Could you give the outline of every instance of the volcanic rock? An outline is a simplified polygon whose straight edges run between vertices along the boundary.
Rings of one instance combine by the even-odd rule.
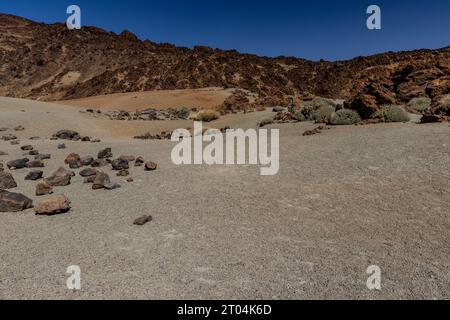
[[[0,172],[0,189],[10,189],[18,187],[13,177],[9,172],[1,171]]]
[[[71,130],[60,130],[53,136],[63,140],[71,140],[75,141],[80,139],[81,138],[78,132]]]
[[[145,170],[148,171],[153,171],[157,169],[157,164],[153,162],[149,161],[151,162],[147,162],[145,165]]]
[[[144,216],[143,216],[135,220],[133,224],[136,225],[141,226],[146,224],[152,221],[153,220],[152,216],[146,216],[148,215]]]
[[[43,171],[31,171],[30,174],[29,172],[25,178],[25,180],[29,180],[34,181],[41,179],[43,176]]]
[[[32,207],[33,201],[27,197],[23,195],[18,193],[14,193],[3,190],[0,189],[0,212],[17,212],[25,210]]]
[[[40,160],[35,160],[27,162],[26,167],[29,168],[40,168],[44,167],[44,163]]]
[[[112,158],[113,156],[111,149],[112,148],[108,148],[101,150],[98,154],[98,159],[103,159]]]
[[[51,194],[53,193],[53,189],[49,184],[45,182],[40,182],[36,187],[36,196],[41,196]]]
[[[22,145],[21,150],[25,151],[29,151],[34,149],[34,147],[30,145],[25,145],[27,146],[23,146]]]
[[[117,159],[115,160],[113,160],[111,164],[112,164],[112,169],[115,170],[124,170],[129,169],[129,162],[127,160]]]
[[[56,195],[58,196],[53,196],[41,202],[35,207],[35,211],[37,215],[54,215],[68,212],[71,208],[70,205],[70,201],[66,196],[62,195]]]
[[[24,159],[19,159],[10,161],[7,163],[7,167],[12,170],[21,169],[25,168],[26,167],[29,160],[28,158],[22,158]]]

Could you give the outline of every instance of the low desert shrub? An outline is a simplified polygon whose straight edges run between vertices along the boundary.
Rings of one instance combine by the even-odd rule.
[[[202,110],[192,117],[194,121],[210,122],[216,120],[220,118],[220,113],[214,110]]]
[[[416,112],[421,113],[425,111],[431,107],[432,100],[430,98],[426,97],[419,97],[417,98],[413,98],[407,105],[408,110],[410,110],[412,112]]]
[[[320,107],[316,110],[312,112],[312,116],[311,120],[315,121],[317,123],[322,123],[326,122],[335,111],[335,107],[333,107],[328,105],[326,106],[322,106]]]
[[[410,117],[403,107],[402,106],[392,105],[385,105],[387,106],[383,106],[380,110],[375,113],[374,117],[380,119],[381,119],[385,122],[391,123],[392,122],[408,122],[410,121]]]
[[[331,114],[328,123],[332,125],[353,125],[359,123],[361,120],[361,118],[357,112],[353,110],[345,109],[341,109],[336,112]]]

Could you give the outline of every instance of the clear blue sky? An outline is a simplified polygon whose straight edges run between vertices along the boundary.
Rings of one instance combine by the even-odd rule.
[[[182,46],[204,45],[224,49],[236,49],[241,52],[272,56],[284,55],[301,57],[313,60],[338,60],[388,51],[396,51],[423,48],[437,48],[450,45],[450,0],[340,0],[275,0],[269,1],[259,0],[97,0],[0,0],[0,12],[23,16],[41,22],[64,22],[67,18],[66,9],[69,4],[77,4],[82,8],[82,25],[93,25],[118,33],[125,29],[132,31],[141,39],[149,39],[156,42],[168,42]],[[382,10],[382,31],[369,31],[366,27],[366,8],[372,4],[378,4]]]

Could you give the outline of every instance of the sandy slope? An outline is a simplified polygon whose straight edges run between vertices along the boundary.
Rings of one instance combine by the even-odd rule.
[[[69,214],[52,217],[36,217],[31,209],[23,213],[0,214],[0,298],[97,298],[139,298],[148,299],[189,298],[193,299],[212,298],[306,298],[356,298],[449,298],[450,268],[450,213],[449,126],[402,124],[336,128],[313,137],[302,137],[301,133],[313,125],[307,124],[281,126],[281,171],[277,177],[260,177],[258,167],[246,166],[174,166],[169,158],[173,143],[165,141],[138,141],[108,136],[110,132],[72,108],[0,98],[0,127],[25,126],[27,131],[17,133],[24,143],[30,143],[43,153],[52,153],[53,159],[46,161],[46,176],[58,167],[69,152],[95,155],[100,148],[111,146],[115,155],[134,154],[159,163],[158,172],[146,173],[141,169],[131,168],[134,183],[129,184],[107,172],[124,186],[116,191],[92,191],[78,175],[70,186],[56,189],[57,194],[65,194],[71,198],[73,209]],[[68,142],[68,150],[56,150],[57,141],[46,140],[28,141],[28,137],[37,135],[44,138],[60,127],[69,127],[97,134],[105,140],[99,144]],[[381,292],[372,292],[366,289],[366,268],[372,264],[378,264],[384,272]],[[66,287],[66,270],[69,265],[80,265],[82,272],[82,292],[70,292]],[[16,190],[32,197],[35,184],[23,180],[27,170],[13,172],[19,186]],[[0,140],[0,149],[11,155],[0,158],[3,162],[23,155],[19,148]],[[152,214],[155,221],[143,227],[132,226],[133,220],[144,214]]]
[[[61,104],[77,106],[85,108],[91,108],[103,110],[118,110],[133,111],[151,108],[163,109],[168,108],[193,107],[197,107],[209,109],[219,106],[232,93],[233,89],[209,88],[203,89],[171,90],[166,90],[142,92],[122,93],[98,96],[80,99],[60,101]]]

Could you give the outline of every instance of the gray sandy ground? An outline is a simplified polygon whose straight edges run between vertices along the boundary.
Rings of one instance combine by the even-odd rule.
[[[122,188],[114,191],[92,191],[78,175],[70,186],[57,188],[55,194],[66,194],[72,201],[72,209],[68,214],[51,217],[35,216],[32,209],[21,213],[0,214],[0,299],[7,299],[289,299],[450,299],[450,127],[446,124],[426,125],[400,124],[334,128],[316,136],[302,137],[303,131],[313,128],[311,123],[277,126],[281,130],[280,173],[273,177],[262,177],[255,166],[174,166],[170,158],[173,143],[166,141],[141,141],[112,137],[69,107],[66,116],[50,106],[0,99],[0,127],[24,124],[26,131],[18,133],[23,143],[31,143],[42,153],[51,153],[54,157],[46,162],[45,175],[60,167],[68,153],[76,152],[82,155],[95,155],[102,147],[111,147],[115,155],[127,154],[140,155],[159,164],[158,171],[147,173],[141,168],[131,168],[131,175],[136,181],[129,184],[108,170],[112,178],[122,184]],[[104,139],[100,144],[68,142],[66,150],[57,150],[58,141],[45,140],[59,126],[77,129]],[[82,272],[82,291],[72,292],[66,288],[66,268],[71,265],[79,265]],[[376,292],[366,289],[367,267],[374,264],[382,268],[382,290]],[[16,190],[33,198],[35,183],[23,181],[28,169],[13,172],[19,185]],[[10,154],[0,158],[4,162],[22,155],[20,148],[1,141],[0,150]],[[133,220],[145,214],[153,215],[153,222],[141,227],[133,226]],[[49,108],[47,122],[39,113],[39,108]],[[43,137],[37,141],[27,141],[34,134]],[[247,124],[254,123],[253,113]]]

